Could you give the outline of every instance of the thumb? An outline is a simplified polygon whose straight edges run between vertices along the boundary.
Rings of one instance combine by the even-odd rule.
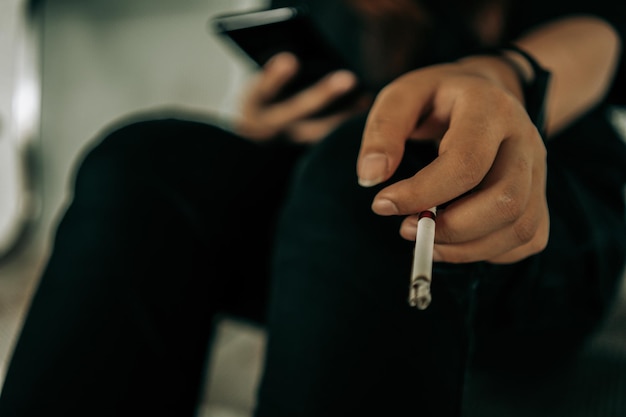
[[[405,142],[409,138],[430,100],[431,88],[422,88],[416,76],[406,76],[400,78],[385,88],[377,97],[367,119],[357,162],[357,172],[359,184],[364,187],[371,187],[389,179],[393,174],[399,165],[403,155]]]

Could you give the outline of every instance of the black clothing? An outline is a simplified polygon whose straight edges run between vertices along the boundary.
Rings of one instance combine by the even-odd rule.
[[[353,10],[346,6],[347,0],[272,0],[272,7],[306,5],[318,27],[358,73],[365,79],[367,84],[376,88],[386,84],[391,79],[375,82],[370,80],[369,71],[363,64],[367,49],[373,47],[366,34],[372,30],[365,19]],[[503,44],[511,41],[536,26],[569,15],[594,15],[607,21],[616,29],[624,46],[626,38],[626,2],[610,0],[567,0],[529,0],[527,1],[511,1],[506,14],[505,32],[502,38]],[[468,2],[463,0],[423,0],[418,2],[424,5],[426,10],[434,20],[433,28],[427,35],[426,48],[419,50],[419,56],[414,58],[412,66],[404,69],[408,70],[421,66],[449,61],[479,51],[486,46],[481,44],[478,38],[467,25],[466,20],[461,14],[468,6]],[[609,101],[614,104],[626,104],[626,54],[622,54],[621,60],[612,88],[609,93]],[[394,45],[382,45],[390,49]]]
[[[9,370],[0,402],[0,416],[75,415],[165,415],[191,415],[195,409],[211,330],[218,313],[264,322],[268,280],[267,271],[273,222],[299,149],[291,146],[259,147],[205,124],[168,120],[132,124],[107,135],[107,139],[90,151],[78,171],[73,200],[57,230],[53,253],[35,295]],[[238,156],[235,162],[223,160],[226,154]],[[248,250],[250,237],[256,250]]]
[[[368,207],[377,189],[358,188],[353,169],[364,120],[356,118],[310,151],[278,144],[259,146],[202,124],[166,119],[133,124],[112,133],[88,155],[78,172],[74,199],[58,230],[53,254],[35,297],[10,366],[0,404],[1,416],[33,416],[59,409],[66,415],[128,415],[132,413],[190,415],[195,407],[211,325],[220,312],[263,321],[268,273],[263,266],[268,258],[274,219],[295,161],[300,158],[284,209],[273,264],[274,276],[267,365],[259,399],[258,415],[357,415],[388,411],[413,412],[416,398],[422,398],[423,415],[458,416],[468,355],[477,366],[523,370],[572,355],[600,321],[612,298],[623,263],[626,240],[619,189],[626,182],[623,169],[626,157],[623,143],[610,131],[597,132],[593,123],[582,121],[561,138],[549,142],[550,166],[548,193],[552,219],[550,244],[544,252],[517,264],[504,266],[435,264],[434,303],[424,312],[409,307],[406,301],[412,244],[397,236],[400,219],[375,216]],[[408,175],[432,158],[434,150],[423,144],[411,144],[397,178]],[[591,131],[598,134],[594,147],[581,153]],[[235,164],[223,155],[237,155]]]
[[[275,254],[268,347],[264,377],[259,397],[259,416],[320,416],[392,415],[457,416],[463,406],[461,393],[467,366],[533,378],[533,374],[566,365],[601,319],[615,292],[615,283],[620,276],[626,252],[626,232],[623,219],[623,201],[617,197],[624,181],[624,170],[617,164],[598,184],[582,179],[577,167],[584,161],[587,170],[602,169],[606,162],[562,149],[581,149],[593,124],[579,123],[569,136],[549,142],[550,166],[547,191],[552,219],[550,243],[544,252],[513,265],[470,264],[466,265],[435,264],[431,307],[419,312],[407,304],[412,245],[397,236],[400,219],[375,216],[368,208],[375,190],[362,190],[355,184],[353,160],[360,140],[349,131],[356,126],[349,124],[338,130],[308,155],[294,182],[279,228]],[[409,143],[408,154],[394,180],[410,175],[431,159],[433,150],[426,145]],[[626,162],[623,142],[606,130],[594,152],[619,156],[608,164]],[[599,186],[612,187],[616,197],[610,205],[598,206],[596,191]],[[591,220],[582,226],[582,219]]]
[[[468,367],[528,373],[575,354],[610,306],[626,255],[623,190],[626,179],[626,147],[607,122],[604,103],[548,142],[548,197],[551,219],[550,241],[545,251],[513,265],[468,264],[464,265],[435,264],[432,305],[424,312],[409,307],[407,301],[412,244],[398,237],[399,218],[375,216],[369,207],[380,186],[365,190],[356,184],[355,161],[363,126],[362,116],[347,122],[311,150],[279,143],[256,145],[206,124],[169,119],[129,124],[110,133],[87,155],[77,174],[73,201],[58,229],[51,259],[35,296],[9,369],[0,401],[1,417],[44,415],[192,415],[195,406],[212,323],[221,312],[264,322],[268,281],[272,275],[267,360],[259,397],[258,417],[384,415],[458,416],[463,406],[463,390]],[[413,174],[434,157],[434,149],[422,143],[408,143],[405,160],[393,180]],[[334,17],[353,16],[330,0],[311,3],[312,11]],[[539,20],[551,17],[547,7],[525,17]]]

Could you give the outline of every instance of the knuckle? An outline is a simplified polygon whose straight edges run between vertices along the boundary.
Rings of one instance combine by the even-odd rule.
[[[512,222],[520,218],[524,212],[524,208],[518,191],[515,187],[511,186],[500,192],[495,200],[495,204],[498,216],[505,222]]]
[[[505,112],[513,112],[517,108],[521,108],[519,101],[511,94],[500,88],[495,88],[494,86],[492,94],[493,103],[495,107]]]
[[[540,243],[540,239],[535,239],[538,229],[538,225],[536,221],[528,216],[524,216],[519,219],[513,226],[513,231],[516,239],[518,243],[523,244],[531,244],[531,247],[535,242],[538,244]]]
[[[501,115],[511,117],[523,109],[519,101],[511,94],[499,87],[491,86],[486,93],[489,94],[489,100],[492,109],[500,113]]]

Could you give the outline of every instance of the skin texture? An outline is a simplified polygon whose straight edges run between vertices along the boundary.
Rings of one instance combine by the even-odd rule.
[[[524,109],[520,86],[512,67],[493,57],[470,57],[454,63],[429,67],[407,73],[388,85],[377,97],[370,111],[357,164],[357,173],[361,186],[373,186],[389,179],[398,166],[407,140],[439,140],[439,156],[429,165],[409,178],[383,188],[374,199],[372,209],[379,215],[408,215],[401,228],[401,236],[414,240],[416,219],[414,214],[464,195],[438,214],[434,260],[456,263],[487,260],[496,263],[516,262],[540,251],[547,245],[549,230],[549,213],[545,197],[546,153],[542,139]],[[558,132],[600,100],[606,91],[616,67],[620,50],[619,39],[611,26],[594,16],[565,18],[540,27],[515,42],[553,73],[553,83],[548,93],[548,133]]]
[[[299,64],[295,56],[288,53],[280,53],[273,57],[253,80],[242,99],[241,112],[235,124],[236,131],[244,137],[257,141],[270,140],[278,135],[283,134],[296,143],[311,143],[319,141],[344,121],[355,114],[364,111],[371,103],[371,98],[364,97],[352,107],[344,111],[321,118],[311,118],[311,115],[322,109],[332,101],[356,87],[357,79],[353,73],[344,70],[333,72],[313,86],[284,101],[272,102],[282,87],[297,73]]]
[[[371,206],[376,214],[407,216],[399,232],[405,239],[415,240],[416,212],[456,200],[438,215],[434,260],[455,263],[482,261],[509,263],[518,261],[544,250],[549,238],[549,212],[545,195],[546,173],[546,151],[541,137],[526,113],[519,78],[512,61],[528,80],[533,78],[532,70],[524,58],[508,51],[506,58],[493,56],[470,56],[453,63],[431,66],[406,73],[387,85],[373,101],[365,96],[350,109],[321,118],[310,117],[315,113],[357,85],[356,76],[348,71],[339,71],[330,74],[315,85],[284,101],[273,101],[280,90],[298,71],[299,63],[296,57],[288,53],[281,53],[272,58],[251,82],[242,99],[240,116],[235,122],[235,132],[254,141],[267,141],[281,135],[296,143],[315,143],[332,131],[348,118],[371,107],[357,164],[359,183],[366,187],[377,185],[389,179],[398,167],[407,140],[437,141],[440,155],[430,164],[412,177],[388,186],[378,193]],[[601,100],[609,85],[617,65],[621,47],[618,36],[609,24],[593,16],[572,16],[540,26],[514,42],[533,56],[552,73],[547,105],[547,138],[557,133]]]

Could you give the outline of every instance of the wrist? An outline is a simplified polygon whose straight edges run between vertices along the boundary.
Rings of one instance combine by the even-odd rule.
[[[525,104],[523,88],[523,80],[516,68],[508,61],[508,57],[490,54],[480,55],[474,55],[465,57],[457,61],[463,68],[479,76],[487,79],[507,91],[512,95],[524,106]]]
[[[484,75],[499,83],[517,97],[525,108],[530,118],[544,137],[546,124],[546,108],[548,88],[551,76],[550,72],[545,69],[529,54],[515,45],[511,44],[498,49],[485,50],[483,55],[472,56],[461,60],[475,66],[478,61],[478,68],[482,70]]]

